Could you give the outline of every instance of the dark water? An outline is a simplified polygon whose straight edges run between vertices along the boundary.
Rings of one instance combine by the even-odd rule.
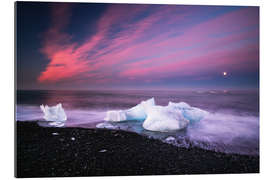
[[[210,112],[209,116],[197,123],[190,125],[184,130],[168,133],[162,133],[147,131],[142,128],[142,123],[134,121],[128,122],[116,123],[112,124],[118,128],[130,131],[134,131],[141,134],[164,140],[170,136],[176,138],[174,144],[186,147],[197,146],[208,149],[230,153],[249,154],[259,155],[259,95],[257,91],[161,91],[123,90],[121,91],[17,91],[17,104],[16,117],[17,121],[32,121],[41,120],[43,115],[39,107],[40,104],[55,105],[58,103],[62,103],[68,118],[67,122],[65,126],[72,127],[78,127],[93,128],[98,123],[103,122],[107,110],[127,109],[132,107],[144,100],[154,97],[157,105],[167,105],[169,101],[176,102],[185,102],[193,106]]]

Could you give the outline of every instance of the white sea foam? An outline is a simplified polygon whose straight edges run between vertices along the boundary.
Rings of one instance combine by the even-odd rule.
[[[106,112],[99,110],[76,109],[71,109],[65,108],[65,112],[67,117],[68,117],[66,121],[65,122],[65,127],[82,127],[84,126],[94,128],[96,123],[102,122]],[[48,124],[48,122],[43,119],[44,114],[40,110],[39,106],[27,105],[17,105],[16,108],[16,120],[19,121],[37,121],[39,125],[44,126],[52,126]]]
[[[40,110],[39,106],[22,105],[17,105],[16,108],[16,120],[19,121],[36,121],[42,119],[43,114]]]
[[[136,132],[142,134],[164,140],[168,137],[172,136],[176,139],[170,143],[187,148],[191,146],[195,146],[207,149],[230,153],[251,154],[259,154],[259,117],[254,115],[239,113],[234,110],[218,111],[213,111],[207,113],[201,120],[194,123],[190,123],[183,131],[163,132],[158,132],[148,131],[142,128],[143,121],[123,121],[119,123],[104,122],[103,118],[107,115],[105,110],[64,108],[68,118],[64,126],[75,127],[91,127],[119,129]],[[16,121],[41,121],[43,117],[42,111],[41,113],[39,106],[27,105],[16,105]],[[183,102],[180,109],[185,110]],[[187,110],[190,107],[185,105]],[[174,104],[180,104],[179,102]],[[92,124],[91,126],[87,124]]]
[[[259,151],[259,117],[253,116],[245,116],[229,114],[219,113],[209,113],[204,119],[204,120],[192,125],[187,128],[187,131],[184,136],[182,135],[177,136],[177,133],[173,135],[176,137],[174,141],[168,141],[168,139],[164,138],[164,142],[187,148],[192,147],[199,147],[205,149],[217,151],[221,152],[232,153],[247,154],[258,155]],[[170,140],[170,136],[166,135],[169,139]]]
[[[200,140],[217,143],[229,144],[233,142],[247,141],[247,139],[259,139],[259,118],[254,116],[242,116],[229,114],[217,113],[210,113],[204,120],[196,124],[196,126],[191,127],[188,132],[189,137],[194,140]],[[250,140],[247,144],[251,142]]]

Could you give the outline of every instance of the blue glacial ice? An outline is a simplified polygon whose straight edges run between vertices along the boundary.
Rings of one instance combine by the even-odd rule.
[[[46,105],[41,105],[40,107],[42,111],[44,114],[43,118],[48,122],[48,125],[56,127],[60,127],[64,126],[67,119],[67,117],[61,103],[60,103],[55,106],[48,107],[50,106]]]
[[[173,108],[177,109],[182,112],[183,117],[189,120],[191,124],[192,123],[197,122],[204,118],[207,114],[208,116],[208,112],[195,107],[191,107],[191,106],[184,102],[177,103],[171,102],[167,105]]]
[[[144,129],[152,131],[166,132],[184,129],[190,124],[188,123],[194,123],[199,121],[205,117],[208,113],[208,112],[195,107],[191,107],[191,106],[184,102],[175,103],[170,101],[167,106],[159,106],[155,104],[154,98],[144,101],[128,110],[108,111],[104,120],[110,122],[119,122],[133,120],[143,121],[142,125]]]
[[[104,119],[105,121],[118,122],[130,120],[145,120],[147,116],[145,110],[148,107],[155,106],[155,102],[154,98],[151,98],[151,99],[144,101],[143,101],[139,104],[127,110],[121,110],[111,111],[107,111],[107,113],[105,119]]]

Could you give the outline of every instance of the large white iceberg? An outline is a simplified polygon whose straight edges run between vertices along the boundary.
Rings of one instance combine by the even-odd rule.
[[[61,103],[60,103],[55,106],[53,106],[49,107],[48,105],[44,106],[43,103],[40,107],[44,114],[43,118],[47,121],[50,126],[60,127],[64,126],[65,123],[67,119],[67,117]]]
[[[184,129],[188,126],[189,122],[189,120],[183,117],[181,111],[170,106],[152,106],[146,110],[147,112],[147,117],[143,123],[143,128],[152,131],[166,132]]]
[[[106,116],[104,120],[114,122],[119,122],[129,120],[145,120],[147,116],[145,109],[149,107],[155,106],[155,102],[154,98],[152,98],[145,101],[143,101],[139,104],[131,108],[132,109],[125,110],[107,111]]]
[[[179,130],[183,129],[187,127],[189,123],[199,122],[203,118],[209,113],[205,111],[198,108],[192,107],[184,102],[175,103],[170,101],[167,106],[159,106],[155,105],[155,100],[152,98],[142,102],[131,109],[126,110],[108,111],[104,120],[112,122],[119,122],[131,120],[137,120],[144,121],[142,125],[144,129],[152,131],[156,131],[165,132]]]

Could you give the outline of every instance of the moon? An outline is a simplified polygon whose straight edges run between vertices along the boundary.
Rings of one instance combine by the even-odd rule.
[[[226,76],[227,74],[227,72],[223,72],[223,75]]]

